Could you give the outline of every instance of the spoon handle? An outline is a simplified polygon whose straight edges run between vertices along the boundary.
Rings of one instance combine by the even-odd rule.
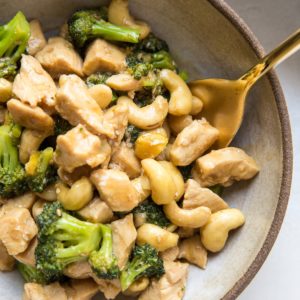
[[[253,67],[245,74],[239,80],[247,80],[247,86],[250,87],[260,78],[266,73],[273,67],[277,65],[294,53],[300,49],[300,28],[298,30],[271,52],[263,58]]]

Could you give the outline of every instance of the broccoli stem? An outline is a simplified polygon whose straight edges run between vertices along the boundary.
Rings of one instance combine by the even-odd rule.
[[[123,42],[138,43],[139,39],[139,31],[135,29],[128,28],[114,25],[108,22],[106,22],[102,20],[99,20],[93,24],[92,29],[92,34],[95,36],[100,36],[105,39],[107,40],[118,41]]]

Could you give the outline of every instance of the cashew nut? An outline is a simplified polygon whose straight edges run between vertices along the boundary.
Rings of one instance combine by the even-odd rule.
[[[135,20],[131,15],[130,16],[128,5],[128,0],[112,0],[110,5],[108,9],[108,18],[111,23],[121,26],[123,26],[139,30],[140,35],[140,39],[143,39],[150,33],[151,29],[147,23]]]
[[[70,188],[61,182],[57,183],[56,186],[57,200],[62,204],[65,209],[70,210],[78,210],[84,207],[87,203],[91,201],[93,197],[93,187],[91,182],[86,177],[82,177],[82,178],[75,182]]]
[[[141,277],[132,283],[127,290],[123,292],[125,295],[135,297],[140,293],[146,289],[149,285],[150,281],[147,277]]]
[[[160,96],[156,97],[152,104],[146,106],[141,108],[136,105],[131,99],[125,96],[123,96],[118,99],[118,103],[125,103],[127,106],[129,111],[128,116],[128,122],[133,125],[137,127],[142,129],[147,130],[153,129],[159,127],[163,124],[164,120],[168,113],[168,101],[164,97]]]
[[[0,78],[0,103],[4,103],[9,100],[12,96],[12,83],[9,81],[3,78]]]
[[[134,187],[137,191],[140,197],[139,202],[141,202],[143,201],[150,196],[151,192],[151,189],[150,182],[147,176],[141,175],[143,176],[138,177],[131,181]]]
[[[141,133],[137,139],[135,143],[135,154],[138,158],[143,159],[150,158],[154,158],[160,154],[168,144],[168,139],[166,131],[162,128],[157,129],[146,132]]]
[[[113,98],[113,94],[111,88],[108,86],[104,84],[99,84],[89,87],[88,91],[91,96],[97,103],[100,107],[101,109],[105,109],[111,102]]]
[[[138,81],[134,79],[134,77],[129,74],[116,74],[118,75],[113,75],[107,79],[106,84],[113,89],[120,91],[126,91],[137,90],[139,87],[139,83]]]
[[[192,96],[192,108],[190,114],[192,115],[196,115],[200,113],[202,111],[203,107],[203,102],[200,100],[201,99],[195,96]]]
[[[37,220],[38,215],[42,212],[44,207],[47,202],[43,200],[40,199],[38,200],[33,204],[32,211],[32,215],[35,220]]]
[[[55,184],[53,184],[45,188],[44,191],[40,193],[37,193],[38,196],[44,200],[49,201],[56,201],[57,197],[56,192],[56,188]]]
[[[203,226],[208,222],[211,215],[211,212],[209,208],[205,207],[204,206],[188,210],[189,209],[183,209],[179,207],[175,201],[172,201],[172,202],[166,205],[164,205],[164,211],[168,219],[174,224],[181,227],[198,228]]]
[[[172,233],[167,230],[160,227],[156,225],[147,223],[139,227],[137,231],[137,244],[141,245],[145,244],[149,244],[155,248],[159,251],[163,251],[167,249],[171,248],[177,245],[179,237],[178,234]]]
[[[192,95],[187,85],[181,77],[174,72],[170,70],[165,69],[161,71],[160,76],[164,84],[169,91],[171,96],[169,103],[169,113],[177,116],[186,115],[190,113],[192,108]]]
[[[170,162],[166,161],[159,161],[159,164],[165,168],[171,176],[175,184],[176,188],[175,202],[176,201],[178,201],[183,195],[185,190],[185,186],[183,177],[179,170]]]
[[[153,159],[145,159],[141,161],[141,163],[143,168],[150,181],[151,191],[152,189],[152,198],[155,203],[159,205],[166,204],[173,202],[176,198],[177,189],[174,181],[171,175],[159,162]]]
[[[182,130],[193,122],[192,116],[190,115],[179,116],[169,115],[168,118],[168,123],[171,130],[175,135],[179,134]]]
[[[233,208],[228,208],[230,209],[225,209],[212,214],[208,222],[201,230],[201,239],[202,243],[206,249],[212,252],[217,252],[221,251],[224,247],[227,240],[229,231],[237,228],[241,226],[245,223],[245,218],[243,214],[240,210]]]

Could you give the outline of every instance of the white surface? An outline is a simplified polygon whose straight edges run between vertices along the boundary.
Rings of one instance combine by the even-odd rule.
[[[284,299],[289,300],[300,300],[300,231],[300,174],[300,51],[281,65],[277,67],[277,71],[285,96],[288,106],[292,128],[294,151],[294,163],[293,182],[290,200],[286,216],[278,238],[269,256],[259,272],[254,279],[238,299],[241,300],[280,300]],[[246,22],[259,39],[266,51],[270,50],[283,40],[290,34],[300,27],[300,0],[228,0],[227,2],[231,5]]]

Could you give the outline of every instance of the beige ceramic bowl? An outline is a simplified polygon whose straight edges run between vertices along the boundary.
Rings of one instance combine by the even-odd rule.
[[[292,170],[292,145],[287,108],[276,76],[272,71],[268,76],[259,81],[250,93],[244,122],[233,144],[243,148],[258,161],[262,170],[254,180],[237,184],[227,190],[225,198],[231,206],[240,208],[245,214],[247,221],[244,227],[233,235],[222,253],[210,257],[205,271],[190,266],[190,270],[185,300],[202,300],[235,299],[256,274],[271,249],[280,228],[288,201]],[[254,36],[242,20],[221,0],[130,0],[133,13],[151,23],[153,31],[169,42],[172,52],[183,69],[187,70],[193,79],[203,77],[237,78],[263,55],[263,50]],[[39,18],[43,23],[44,28],[49,31],[57,29],[72,11],[80,7],[98,5],[102,1],[64,0],[45,0],[41,1],[27,0],[0,0],[0,19],[1,23],[9,18],[18,10],[22,10],[30,18]],[[0,274],[0,299],[21,299],[22,289],[22,282],[18,274]],[[102,299],[100,295],[97,299]]]

